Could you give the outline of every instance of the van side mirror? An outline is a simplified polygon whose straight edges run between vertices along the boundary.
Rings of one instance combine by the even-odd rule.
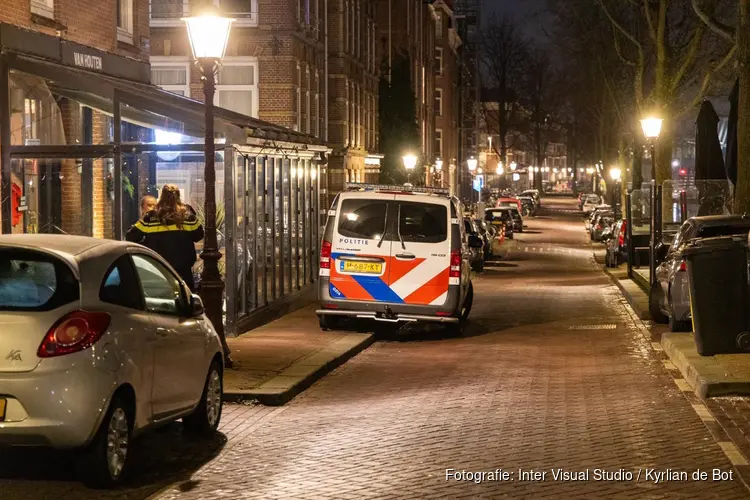
[[[192,317],[198,317],[203,315],[205,311],[204,305],[201,298],[196,294],[192,294],[190,298],[190,309],[189,311]]]
[[[483,248],[483,242],[482,240],[479,236],[475,235],[469,235],[469,246],[472,248]]]

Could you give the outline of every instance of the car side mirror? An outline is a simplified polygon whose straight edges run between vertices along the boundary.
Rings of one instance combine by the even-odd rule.
[[[195,317],[202,316],[205,311],[204,305],[201,298],[196,294],[192,294],[190,298],[190,311],[191,316]]]
[[[472,248],[482,248],[483,246],[483,242],[480,237],[479,237],[475,235],[469,235],[469,246]]]

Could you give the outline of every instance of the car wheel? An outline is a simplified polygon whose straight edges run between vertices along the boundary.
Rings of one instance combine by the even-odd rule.
[[[122,397],[116,396],[112,401],[108,410],[93,440],[86,448],[78,463],[78,473],[86,485],[92,488],[110,488],[119,484],[124,476],[130,453],[132,426],[131,416],[133,412],[130,404]]]
[[[458,316],[460,322],[467,320],[471,310],[473,303],[473,283],[470,283],[464,302]]]
[[[192,434],[209,436],[216,432],[218,428],[222,412],[223,385],[221,364],[215,360],[211,364],[199,404],[193,412],[182,419],[185,430]]]
[[[655,283],[651,288],[649,295],[649,312],[653,320],[659,323],[667,323],[668,319],[661,310],[659,304],[659,299],[658,295],[662,293],[658,283]]]
[[[686,321],[676,320],[673,307],[671,298],[670,296],[669,307],[669,313],[670,313],[668,318],[669,322],[669,327],[671,332],[688,332],[692,331],[692,321]]]
[[[341,318],[337,316],[327,315],[319,315],[319,324],[321,329],[325,331],[332,330],[338,328]]]

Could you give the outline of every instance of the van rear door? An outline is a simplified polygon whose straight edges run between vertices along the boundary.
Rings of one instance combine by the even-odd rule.
[[[442,305],[446,302],[449,285],[450,263],[451,250],[449,208],[450,200],[436,197],[408,195],[396,195],[395,202],[397,213],[395,229],[396,233],[392,246],[391,270],[389,277],[390,288],[404,303],[419,305]]]
[[[330,295],[332,299],[377,302],[401,302],[400,298],[389,288],[392,236],[387,234],[395,216],[393,202],[395,194],[368,193],[366,197],[353,193],[350,195],[342,194],[335,219],[331,245],[330,286]]]

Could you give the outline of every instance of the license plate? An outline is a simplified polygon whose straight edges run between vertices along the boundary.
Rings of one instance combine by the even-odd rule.
[[[351,273],[378,274],[382,274],[382,263],[365,262],[353,261],[343,261],[343,271]]]
[[[5,417],[6,409],[6,399],[4,398],[0,398],[0,422],[4,421]]]

